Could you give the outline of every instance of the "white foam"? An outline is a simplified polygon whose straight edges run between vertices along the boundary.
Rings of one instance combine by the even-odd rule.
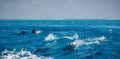
[[[73,40],[73,37],[68,36],[64,36],[61,38],[66,38],[72,40]]]
[[[76,33],[75,35],[74,33],[73,39],[78,39],[79,37],[80,36]]]
[[[103,36],[101,37],[89,39],[80,40],[76,40],[73,42],[71,42],[71,45],[75,45],[75,49],[77,49],[79,46],[84,45],[96,44],[100,44],[100,42],[105,40],[106,38]]]
[[[71,43],[71,45],[75,45],[75,49],[77,49],[79,46],[84,44],[86,42],[82,40],[75,40],[75,41]]]
[[[75,34],[71,37],[72,36],[63,36],[63,38],[66,38],[72,40],[80,38],[79,37],[79,35],[77,33]]]
[[[101,41],[102,41],[106,39],[105,36],[100,36],[102,37],[95,38],[92,40]]]
[[[8,51],[6,50],[2,52],[2,54],[1,59],[54,59],[52,57],[48,57],[40,56],[39,57],[34,54],[33,54],[29,51],[24,51],[23,48],[20,52],[16,52],[15,49],[12,51]]]
[[[51,41],[57,39],[59,39],[52,33],[50,33],[45,39],[45,41]]]
[[[36,34],[38,34],[42,32],[43,31],[36,31]]]

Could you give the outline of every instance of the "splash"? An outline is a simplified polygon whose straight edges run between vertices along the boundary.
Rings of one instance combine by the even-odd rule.
[[[80,36],[76,33],[75,35],[74,33],[73,39],[78,39],[79,37]]]
[[[105,36],[101,36],[103,37],[95,38],[92,40],[99,41],[103,41],[107,38]]]
[[[81,45],[85,44],[85,41],[81,40],[76,40],[74,42],[70,42],[72,43],[70,44],[75,46],[74,50],[75,49],[76,49]]]
[[[107,30],[111,33],[113,33],[113,30],[111,29]]]
[[[52,57],[48,57],[40,56],[39,57],[34,54],[33,54],[29,51],[24,51],[22,48],[20,52],[16,52],[16,50],[14,48],[13,51],[9,51],[6,49],[2,52],[2,56],[0,58],[3,59],[54,59]]]
[[[84,45],[96,44],[100,44],[100,42],[105,40],[106,38],[103,36],[101,37],[89,39],[80,40],[76,40],[73,42],[71,42],[71,45],[74,45],[76,50],[79,46]]]
[[[76,32],[72,37],[70,36],[63,36],[63,38],[66,38],[72,40],[80,38],[79,37],[79,36]]]
[[[42,32],[43,31],[36,31],[36,34],[38,34]]]
[[[50,33],[45,39],[45,41],[51,41],[57,39],[59,39],[52,33]]]

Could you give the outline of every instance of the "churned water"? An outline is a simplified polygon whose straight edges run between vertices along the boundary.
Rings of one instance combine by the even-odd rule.
[[[0,59],[120,59],[120,20],[0,20]]]

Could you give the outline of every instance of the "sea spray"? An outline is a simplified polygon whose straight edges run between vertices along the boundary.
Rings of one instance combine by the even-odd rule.
[[[47,37],[45,37],[45,41],[51,41],[57,39],[57,37],[52,33],[50,33],[50,35],[49,33]]]
[[[2,55],[0,57],[2,59],[55,59],[51,57],[40,56],[36,56],[36,55],[31,53],[30,51],[26,51],[22,49],[20,50],[22,51],[17,52],[17,50],[16,52],[14,48],[12,51],[8,51],[6,48],[2,53]]]
[[[72,36],[64,36],[61,38],[66,38],[72,40],[80,38],[78,37],[80,36],[76,33]]]
[[[106,38],[103,36],[101,37],[89,39],[80,40],[76,40],[73,42],[71,42],[71,45],[75,45],[75,49],[76,49],[80,46],[82,45],[86,45],[87,43],[87,45],[92,44],[100,44],[100,42],[105,40]]]

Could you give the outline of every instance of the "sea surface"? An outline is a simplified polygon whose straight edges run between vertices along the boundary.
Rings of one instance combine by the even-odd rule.
[[[74,20],[0,20],[0,59],[120,59],[120,20],[76,20],[72,19]]]

